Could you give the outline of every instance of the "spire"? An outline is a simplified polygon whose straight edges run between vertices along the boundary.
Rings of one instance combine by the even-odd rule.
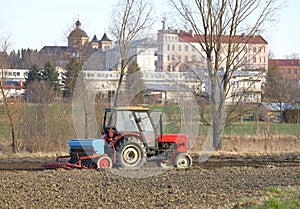
[[[95,34],[91,42],[98,42],[97,36]]]
[[[78,19],[75,24],[76,26],[76,28],[80,28],[81,24],[82,23],[78,20],[80,19]]]
[[[107,36],[105,32],[104,34],[100,41],[102,42],[103,41],[111,41]]]

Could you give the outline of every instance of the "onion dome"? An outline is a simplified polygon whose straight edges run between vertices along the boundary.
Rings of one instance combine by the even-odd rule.
[[[85,31],[80,28],[81,27],[81,23],[78,19],[75,24],[76,26],[76,28],[70,33],[68,38],[72,38],[71,39],[75,38],[75,39],[77,38],[88,37]]]

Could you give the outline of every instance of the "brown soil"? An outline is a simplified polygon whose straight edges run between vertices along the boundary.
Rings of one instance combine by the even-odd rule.
[[[124,170],[115,168],[111,170],[65,170],[61,169],[53,170],[46,170],[41,167],[41,163],[50,159],[36,158],[6,158],[0,159],[0,202],[1,208],[241,208],[251,203],[249,198],[254,198],[261,195],[270,186],[300,186],[300,171],[299,166],[300,154],[288,154],[286,155],[250,156],[229,156],[223,155],[213,156],[204,164],[197,164],[198,157],[194,155],[194,167],[188,170],[162,169],[149,167],[139,170]]]

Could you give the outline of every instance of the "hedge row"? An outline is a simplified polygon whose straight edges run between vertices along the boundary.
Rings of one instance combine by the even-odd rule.
[[[283,113],[283,115],[285,122],[290,123],[299,123],[300,121],[300,109],[286,109]]]

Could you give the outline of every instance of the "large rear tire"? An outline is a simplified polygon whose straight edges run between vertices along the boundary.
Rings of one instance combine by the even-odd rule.
[[[142,142],[135,137],[133,136],[126,136],[117,144],[116,149],[117,153],[116,157],[117,163],[120,167],[129,169],[134,168],[138,168],[143,167],[144,164],[146,160],[146,151],[145,147]]]
[[[174,164],[173,164],[175,168],[184,169],[186,169],[192,167],[192,160],[191,156],[187,153],[178,153],[175,158],[174,160]]]

